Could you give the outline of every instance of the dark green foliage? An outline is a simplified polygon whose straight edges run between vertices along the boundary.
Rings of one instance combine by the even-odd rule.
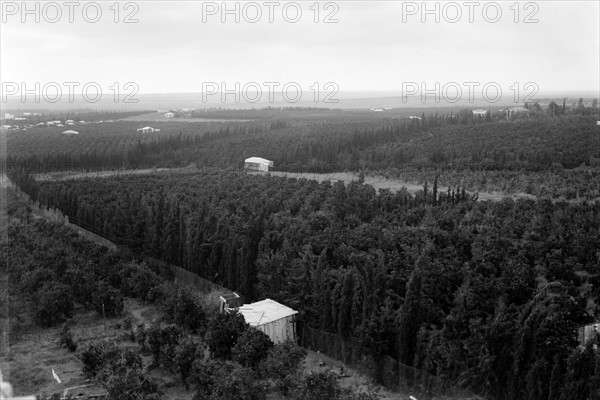
[[[160,400],[164,398],[156,383],[153,382],[146,377],[140,368],[131,368],[125,367],[107,376],[103,384],[111,399],[128,400]]]
[[[595,120],[570,115],[497,122],[474,121],[469,112],[458,114],[459,123],[429,119],[406,126],[363,125],[351,131],[324,126],[298,139],[298,146],[283,146],[292,135],[255,136],[232,133],[221,141],[207,137],[202,155],[210,159],[224,157],[220,149],[228,149],[224,166],[242,158],[255,144],[265,157],[276,154],[284,168],[313,170],[364,165],[422,182],[428,177],[427,189],[411,195],[406,191],[380,191],[359,182],[347,184],[237,174],[218,169],[118,177],[114,179],[34,183],[25,174],[12,174],[21,186],[41,204],[57,207],[126,246],[176,264],[207,279],[242,292],[250,301],[269,297],[300,311],[299,320],[310,326],[344,338],[366,356],[378,361],[389,355],[449,381],[452,386],[465,386],[489,398],[560,399],[562,387],[590,372],[568,359],[577,345],[575,328],[589,321],[600,298],[597,233],[600,229],[600,202],[532,200],[474,201],[462,180],[475,187],[527,186],[543,195],[571,192],[567,198],[575,199],[583,187],[588,198],[598,197],[599,175],[585,159],[597,156]],[[10,272],[14,280],[35,289],[45,280],[68,280],[66,272],[80,264],[113,286],[122,287],[111,268],[130,264],[130,260],[89,264],[69,261],[69,245],[60,250],[50,243],[31,243],[29,228],[13,229],[9,236],[22,250],[6,250],[19,269]],[[208,337],[212,354],[227,357],[237,339],[209,327]],[[149,298],[166,304],[171,292],[165,284],[149,289]],[[42,258],[25,250],[42,248],[51,262],[36,276]],[[182,138],[157,145],[153,149],[178,148],[186,140]],[[385,373],[382,361],[373,369],[376,376]],[[433,154],[438,169],[426,169]],[[131,280],[123,288],[134,293]],[[564,169],[583,164],[586,168]],[[438,170],[455,162],[455,167]]]
[[[206,324],[206,315],[199,301],[191,289],[185,288],[172,288],[176,291],[171,293],[163,302],[165,309],[165,317],[167,321],[171,322],[194,332],[203,332]]]
[[[204,400],[214,392],[214,387],[220,379],[231,374],[235,368],[232,365],[219,360],[209,360],[205,362],[197,358],[193,364],[190,376],[188,380],[196,391],[195,400]]]
[[[195,377],[195,383],[197,390],[194,400],[262,400],[266,398],[268,391],[264,383],[257,379],[255,372],[247,368],[235,368],[228,364],[225,364],[218,361],[212,361],[206,364],[202,364],[198,365]]]
[[[96,284],[92,297],[92,302],[95,309],[100,315],[107,317],[114,317],[119,316],[122,314],[124,306],[123,298],[120,291],[104,281],[101,281]]]
[[[256,368],[260,362],[266,358],[269,350],[273,347],[273,343],[269,337],[260,330],[249,327],[239,336],[234,347],[233,346],[232,353],[235,360],[245,367]]]
[[[50,281],[43,285],[34,295],[34,309],[35,319],[37,323],[44,327],[48,327],[56,325],[63,322],[67,319],[73,317],[73,302],[71,289],[68,285],[54,281]]]
[[[174,364],[177,372],[182,382],[188,389],[190,384],[194,363],[197,360],[202,361],[204,357],[204,346],[200,344],[188,337],[181,340],[180,341],[175,350]]]
[[[221,313],[214,316],[209,322],[206,337],[206,342],[213,357],[224,358],[226,359],[230,357],[233,348],[241,334],[245,332],[248,326],[244,318],[240,313],[233,312]]]
[[[342,391],[337,380],[337,376],[330,372],[311,372],[302,378],[294,390],[293,397],[296,400],[311,400],[315,399],[324,400],[341,400]]]
[[[84,365],[83,370],[86,377],[93,379],[102,384],[108,392],[111,398],[127,400],[157,400],[162,398],[157,386],[144,375],[142,360],[138,354],[130,350],[123,350],[106,342],[92,342],[82,353],[80,357]]]
[[[106,342],[100,342],[96,341],[89,344],[85,350],[81,352],[80,357],[83,364],[83,372],[86,377],[92,379],[96,377],[105,366],[110,363],[112,359],[116,358],[119,353],[119,351],[114,344],[110,344]]]
[[[307,352],[301,347],[290,341],[287,341],[282,343],[274,345],[268,352],[266,359],[260,363],[260,367],[261,375],[273,379],[277,388],[286,394],[293,385],[295,381],[299,379],[299,371]]]
[[[65,323],[60,330],[58,334],[59,345],[68,349],[69,351],[74,352],[77,348],[77,342],[74,340],[72,331],[71,330],[71,324]]]
[[[183,335],[182,328],[176,325],[161,326],[159,323],[154,323],[146,333],[148,347],[153,357],[152,361],[153,365],[157,367],[161,366],[169,370],[175,370],[175,365],[176,349]]]

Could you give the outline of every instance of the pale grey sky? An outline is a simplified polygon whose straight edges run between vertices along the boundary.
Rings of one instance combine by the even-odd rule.
[[[497,23],[485,21],[483,9],[487,4],[485,17],[491,20],[496,16],[496,8],[487,1],[479,1],[470,23],[468,2],[457,1],[454,8],[443,2],[428,1],[431,10],[438,3],[441,21],[436,24],[434,15],[426,15],[428,21],[422,22],[422,2],[380,1],[353,1],[319,2],[319,23],[314,22],[314,1],[298,1],[303,14],[297,23],[286,22],[283,12],[284,0],[274,10],[274,22],[269,22],[267,2],[257,1],[263,17],[256,23],[250,23],[257,9],[239,2],[239,24],[229,14],[225,23],[221,22],[222,2],[136,1],[125,9],[125,2],[119,3],[119,23],[115,23],[113,2],[98,2],[103,14],[95,24],[83,19],[83,6],[91,2],[80,1],[73,11],[74,23],[69,22],[69,7],[61,6],[62,16],[56,24],[46,21],[56,17],[56,11],[44,2],[29,2],[31,9],[38,3],[40,21],[36,23],[34,14],[24,16],[20,2],[2,2],[0,79],[4,82],[41,82],[98,82],[106,92],[113,82],[136,82],[140,93],[177,93],[202,91],[202,82],[226,82],[232,88],[234,82],[298,82],[305,90],[314,82],[335,82],[341,91],[402,91],[402,82],[439,82],[443,85],[449,82],[498,82],[506,92],[515,81],[522,87],[528,82],[535,82],[542,93],[562,91],[599,91],[600,11],[598,1],[547,1],[527,2],[497,1],[502,14]],[[123,18],[133,10],[138,23],[122,23]],[[462,17],[456,24],[446,21],[444,17],[455,18],[457,9],[461,9]],[[338,23],[322,23],[323,19],[333,11]],[[96,16],[94,6],[88,6],[86,15],[90,20]],[[286,16],[291,19],[295,16],[294,6],[288,6]],[[523,23],[530,13],[537,23]],[[215,8],[220,8],[215,15],[202,14]],[[519,8],[518,23],[514,22],[515,8]],[[227,2],[232,9],[236,2]]]

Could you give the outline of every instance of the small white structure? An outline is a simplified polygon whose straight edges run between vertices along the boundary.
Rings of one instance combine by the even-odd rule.
[[[62,133],[62,134],[71,135],[78,135],[79,133],[79,132],[72,130],[67,130],[63,132]]]
[[[579,327],[577,331],[580,346],[584,346],[591,340],[600,338],[599,333],[600,326],[600,322],[594,323]]]
[[[298,312],[271,299],[266,299],[253,303],[244,305],[238,308],[238,312],[244,316],[246,322],[251,326],[265,333],[276,344],[289,340],[296,341],[296,331],[295,316]]]
[[[263,172],[269,172],[269,168],[273,167],[273,161],[267,160],[263,158],[257,157],[251,157],[246,159],[245,158],[245,163],[244,167],[246,171]]]
[[[487,114],[487,110],[481,109],[476,109],[472,111],[474,116],[476,117],[479,116],[485,116]]]
[[[65,123],[65,125],[74,125],[75,123],[75,121],[73,120],[66,120]]]
[[[174,113],[170,112],[168,112],[165,114],[165,118],[174,118]]]
[[[154,128],[147,126],[146,127],[140,128],[137,129],[137,132],[140,133],[149,133],[158,132],[161,130],[159,129]]]
[[[219,298],[219,313],[228,312],[232,309],[236,309],[243,305],[243,301],[239,294],[235,292],[230,293],[221,295]]]

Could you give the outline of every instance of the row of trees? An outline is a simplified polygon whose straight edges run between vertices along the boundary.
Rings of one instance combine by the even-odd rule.
[[[592,284],[600,275],[596,234],[600,229],[600,205],[528,200],[493,202],[476,202],[461,190],[441,194],[431,188],[412,196],[405,191],[376,193],[372,187],[356,182],[345,184],[242,175],[215,171],[199,174],[159,174],[66,182],[36,182],[24,175],[13,174],[14,180],[35,199],[65,213],[138,252],[147,252],[244,294],[249,299],[269,297],[300,310],[300,320],[320,329],[361,342],[361,350],[374,356],[389,355],[401,361],[497,399],[530,397],[532,381],[544,389],[529,399],[575,399],[571,390],[550,395],[549,387],[564,387],[574,372],[568,367],[578,355],[575,328],[588,321],[600,294]]]
[[[241,315],[236,313],[217,314],[216,307],[207,307],[195,292],[160,277],[144,265],[133,261],[132,255],[125,250],[109,251],[83,239],[71,229],[39,220],[11,224],[7,241],[0,246],[4,255],[1,270],[9,276],[13,328],[26,323],[30,318],[39,319],[41,309],[46,319],[37,321],[45,327],[65,322],[59,332],[59,344],[72,352],[78,351],[84,375],[103,386],[111,399],[128,400],[151,400],[163,398],[168,386],[151,377],[153,369],[172,377],[172,381],[195,393],[194,399],[225,400],[261,400],[270,392],[275,391],[295,400],[318,398],[329,400],[377,400],[377,394],[356,392],[340,388],[338,381],[329,373],[305,374],[301,366],[306,352],[290,341],[275,346],[265,334],[249,326]],[[74,302],[92,308],[109,318],[123,318],[123,300],[124,296],[137,298],[162,310],[160,317],[151,324],[142,323],[135,325],[131,315],[118,324],[124,331],[120,342],[95,341],[81,347],[70,329],[77,327],[72,319]],[[23,216],[22,210],[12,210],[12,216]],[[33,314],[26,313],[27,305],[33,309]],[[58,394],[48,399],[59,399]]]

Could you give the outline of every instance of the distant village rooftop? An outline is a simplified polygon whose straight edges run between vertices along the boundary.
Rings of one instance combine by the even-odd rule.
[[[245,163],[244,167],[247,171],[264,172],[268,172],[271,167],[273,167],[273,161],[258,157],[251,157],[246,159],[245,158]]]

